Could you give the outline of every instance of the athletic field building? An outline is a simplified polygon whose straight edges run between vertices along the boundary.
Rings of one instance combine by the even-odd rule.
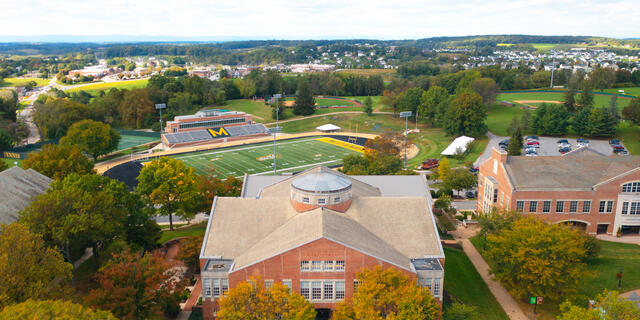
[[[200,255],[204,319],[214,319],[218,306],[217,299],[239,283],[252,279],[262,279],[267,287],[274,283],[282,283],[312,302],[321,315],[329,315],[338,302],[351,297],[357,286],[356,275],[362,269],[378,266],[397,269],[412,277],[422,285],[429,287],[438,300],[442,299],[445,258],[431,210],[431,200],[426,179],[424,175],[402,176],[348,176],[322,166],[292,176],[245,176],[241,197],[219,197],[214,200]]]
[[[163,144],[171,148],[197,145],[238,140],[267,135],[267,131],[264,125],[252,122],[252,115],[247,113],[222,109],[199,110],[195,115],[176,116],[173,121],[168,121],[162,139]]]
[[[479,165],[477,211],[486,213],[494,208],[505,210],[514,210],[527,214],[532,214],[553,223],[564,223],[579,227],[592,234],[603,234],[616,235],[619,230],[623,234],[640,234],[640,156],[606,156],[588,148],[581,148],[561,156],[541,156],[537,157],[513,156],[494,148],[491,157]]]

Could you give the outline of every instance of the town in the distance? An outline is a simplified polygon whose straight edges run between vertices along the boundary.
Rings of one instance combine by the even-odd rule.
[[[0,319],[272,319],[547,320],[640,320],[640,40],[585,36],[488,35],[397,40],[293,40],[89,42],[0,42]]]

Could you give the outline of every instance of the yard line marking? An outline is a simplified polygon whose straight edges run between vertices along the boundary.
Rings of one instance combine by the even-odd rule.
[[[320,165],[329,163],[338,161],[336,160],[330,160],[332,161],[327,161],[318,163],[314,163],[300,166],[295,167],[283,168],[279,169],[282,171],[296,169],[312,166]],[[272,171],[267,171],[263,172],[254,174],[251,175],[262,175],[274,172]]]
[[[234,152],[238,151],[255,149],[268,147],[272,147],[272,145],[270,146],[268,144],[250,147],[247,147],[239,149],[232,149],[219,151],[215,151],[201,154],[194,155],[190,155],[175,157],[177,159],[181,159],[194,157],[206,155],[210,155],[218,153],[223,153]],[[306,141],[310,141],[308,140],[304,140],[302,141],[295,141],[278,143],[278,146],[292,144],[297,144]],[[314,140],[318,140],[316,139],[311,139]]]

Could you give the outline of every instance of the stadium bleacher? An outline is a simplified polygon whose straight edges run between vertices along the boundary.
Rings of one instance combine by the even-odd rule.
[[[170,145],[203,142],[209,140],[222,139],[220,138],[214,138],[207,129],[175,133],[166,133],[162,135]],[[262,134],[267,134],[267,130],[264,124],[255,124],[240,126],[233,126],[225,127],[230,137],[238,137]]]

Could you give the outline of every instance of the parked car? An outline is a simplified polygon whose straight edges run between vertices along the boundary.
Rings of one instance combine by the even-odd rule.
[[[476,198],[477,196],[477,191],[468,191],[465,193],[465,197],[468,198]]]
[[[527,143],[526,148],[540,148],[540,147],[539,143]]]
[[[620,145],[620,141],[621,140],[617,139],[613,138],[615,139],[611,139],[609,142],[610,145]]]
[[[589,140],[582,138],[577,138],[577,142],[578,144],[583,143],[584,143],[588,144],[589,142]]]
[[[537,141],[533,140],[532,141],[528,141],[527,144],[528,145],[537,145],[541,144]]]
[[[569,141],[566,139],[559,139],[561,140],[557,140],[557,144],[559,148],[563,146],[570,145]]]
[[[537,153],[538,151],[538,149],[537,148],[529,147],[530,148],[525,148],[524,152],[526,153],[528,152],[532,152]]]
[[[615,153],[615,150],[623,150],[625,149],[624,146],[617,144],[619,145],[614,145],[616,144],[612,145],[612,147]]]
[[[558,151],[562,154],[563,154],[567,153],[571,151],[571,147],[565,146],[567,147],[561,147]]]
[[[428,159],[422,162],[420,169],[425,170],[429,170],[438,167],[439,163],[439,159],[431,158]]]
[[[528,140],[539,140],[539,137],[534,135],[530,135],[528,136],[527,136],[523,139]]]
[[[505,139],[499,142],[499,144],[500,146],[505,145],[503,146],[508,146],[510,139]]]
[[[507,151],[508,147],[508,145],[499,145],[500,149],[504,151]]]
[[[624,149],[613,149],[613,153],[620,155],[628,155],[628,151],[627,150],[623,148]]]
[[[479,168],[477,167],[471,167],[469,170],[469,172],[473,174],[477,174],[479,172]]]

